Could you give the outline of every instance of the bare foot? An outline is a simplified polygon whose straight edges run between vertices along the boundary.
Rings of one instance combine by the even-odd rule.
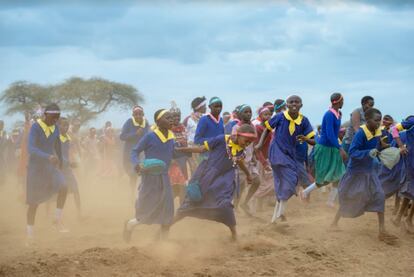
[[[123,231],[123,240],[127,243],[129,243],[131,239],[132,233],[132,232],[133,231],[129,230],[128,225],[128,221],[129,220],[125,221]]]
[[[301,201],[305,202],[307,198],[307,197],[304,192],[303,188],[300,188],[299,191],[299,196]]]
[[[405,220],[404,220],[401,225],[401,227],[404,231],[405,233],[414,234],[414,227],[411,222],[409,222]]]
[[[241,209],[245,212],[247,216],[251,217],[253,216],[251,212],[250,211],[249,207],[247,203],[244,203],[240,205]]]
[[[400,227],[401,221],[396,219],[397,218],[392,218],[391,220],[392,224],[396,227]]]
[[[335,207],[335,203],[329,202],[326,203],[327,207],[334,209]]]
[[[337,224],[331,224],[328,229],[328,231],[333,232],[340,232],[342,231]]]
[[[378,236],[378,239],[383,242],[389,245],[395,245],[397,243],[398,239],[399,238],[395,236],[388,233],[384,231],[385,232],[380,232]]]

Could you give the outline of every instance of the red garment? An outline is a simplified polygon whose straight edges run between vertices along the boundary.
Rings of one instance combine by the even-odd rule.
[[[187,145],[187,134],[185,126],[182,124],[178,124],[180,125],[174,126],[170,130],[174,133],[175,139],[179,146],[184,147],[188,146]]]
[[[260,150],[256,152],[256,157],[260,162],[263,166],[265,166],[269,165],[268,160],[268,156],[270,145],[271,142],[274,135],[272,131],[266,138]],[[266,128],[262,125],[260,125],[262,124],[254,126],[256,127],[257,138],[255,142],[256,145],[259,141],[262,134]]]
[[[173,185],[185,185],[187,181],[186,177],[183,174],[179,165],[173,160],[171,163],[169,170],[170,183]]]

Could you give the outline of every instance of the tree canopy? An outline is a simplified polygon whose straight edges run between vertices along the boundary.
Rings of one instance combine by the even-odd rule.
[[[106,80],[101,78],[96,78],[84,79],[77,77],[72,77],[59,84],[49,85],[41,85],[24,81],[18,81],[11,84],[7,89],[3,91],[0,97],[0,101],[4,103],[6,107],[6,114],[10,115],[20,113],[31,112],[50,103],[57,103],[61,108],[69,117],[78,119],[83,123],[92,120],[98,115],[106,111],[111,108],[130,108],[135,105],[144,101],[142,94],[133,86]]]

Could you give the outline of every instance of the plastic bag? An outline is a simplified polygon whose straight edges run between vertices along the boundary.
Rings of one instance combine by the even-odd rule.
[[[394,147],[390,147],[381,151],[378,156],[382,164],[386,167],[391,170],[400,160],[401,156],[400,151],[398,148]]]

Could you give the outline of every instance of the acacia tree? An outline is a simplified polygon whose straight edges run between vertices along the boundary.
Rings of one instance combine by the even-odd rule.
[[[9,88],[5,90],[0,98],[0,100],[6,104],[8,114],[12,114],[31,110],[38,105],[44,106],[46,103],[55,102],[59,104],[62,110],[69,114],[69,117],[78,119],[83,123],[93,119],[98,115],[106,111],[111,108],[129,108],[144,101],[143,97],[137,89],[129,85],[110,81],[100,78],[83,79],[78,77],[73,77],[60,84],[52,86],[42,86],[21,81],[11,84]]]
[[[0,97],[0,101],[4,103],[6,107],[6,114],[9,115],[20,113],[31,112],[35,110],[39,107],[41,107],[51,102],[59,102],[54,95],[52,86],[43,86],[38,84],[32,83],[25,81],[16,81],[9,86],[2,94]]]

